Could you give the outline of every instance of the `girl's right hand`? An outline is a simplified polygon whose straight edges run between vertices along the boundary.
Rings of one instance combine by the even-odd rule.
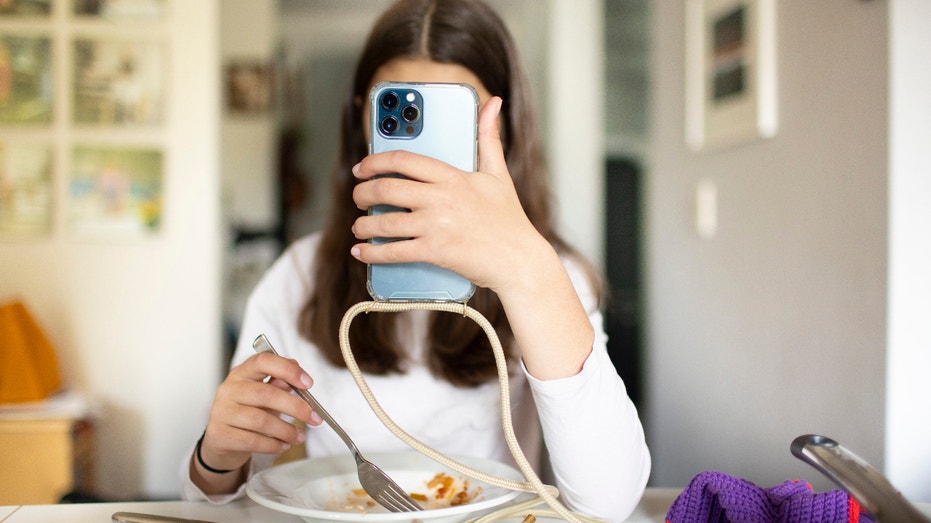
[[[217,390],[200,450],[202,460],[212,468],[222,470],[236,470],[247,464],[252,453],[276,454],[304,442],[306,434],[280,416],[285,415],[315,426],[322,423],[322,418],[292,392],[290,385],[303,389],[311,388],[313,379],[296,361],[268,353],[260,353],[252,356],[231,370]],[[202,477],[218,476],[192,463]]]

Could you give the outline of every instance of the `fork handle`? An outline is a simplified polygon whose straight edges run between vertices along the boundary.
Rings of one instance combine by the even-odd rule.
[[[308,390],[299,388],[289,384],[292,390],[323,418],[323,419],[337,434],[351,450],[357,463],[361,457],[359,450],[349,436],[313,396]],[[273,347],[264,334],[260,334],[253,342],[253,347],[256,352],[269,352],[278,356],[277,352]]]
[[[887,478],[861,458],[831,438],[813,434],[796,437],[791,444],[790,449],[793,455],[817,469],[844,489],[853,497],[873,516],[879,521],[887,521],[917,523],[931,523],[931,521],[922,514],[901,495],[894,487]]]

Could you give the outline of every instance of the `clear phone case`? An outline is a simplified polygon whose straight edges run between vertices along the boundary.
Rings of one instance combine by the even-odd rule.
[[[375,85],[370,94],[370,125],[371,135],[370,152],[375,153],[393,150],[406,150],[438,159],[462,170],[475,171],[477,163],[477,128],[478,96],[474,88],[466,84],[420,83],[399,83],[388,82]],[[473,295],[475,287],[471,282],[454,272],[426,263],[401,263],[397,264],[369,264],[367,284],[370,295],[377,301],[446,301],[465,302]],[[375,205],[368,211],[371,215],[389,212],[404,212],[408,210],[386,205]],[[371,243],[381,243],[405,240],[396,238],[374,238]]]

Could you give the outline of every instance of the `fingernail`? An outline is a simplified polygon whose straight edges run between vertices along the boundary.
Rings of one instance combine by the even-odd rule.
[[[359,257],[361,253],[361,249],[358,247],[352,247],[350,252],[353,257],[358,258],[360,258]]]
[[[305,387],[303,388],[308,388],[312,386],[313,385],[313,381],[311,377],[307,374],[306,373],[302,373],[301,378],[300,376],[301,384]]]
[[[356,163],[352,168],[352,172],[354,175],[358,173],[360,169],[361,163]]]
[[[302,444],[305,440],[306,439],[306,435],[304,431],[302,430],[298,430],[297,433],[298,444]]]
[[[313,411],[311,415],[311,419],[314,423],[319,424],[323,423],[323,418],[315,411]]]

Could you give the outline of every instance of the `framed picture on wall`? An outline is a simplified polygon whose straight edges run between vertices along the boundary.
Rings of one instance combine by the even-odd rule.
[[[121,40],[80,38],[74,42],[73,97],[73,120],[75,124],[100,125],[149,125],[162,123],[165,103],[165,53],[161,42],[149,40]]]
[[[73,14],[78,17],[90,17],[117,23],[124,22],[143,22],[160,21],[163,17],[165,9],[165,0],[73,0]]]
[[[4,0],[0,2],[0,16],[47,17],[51,14],[51,0]]]
[[[272,72],[272,66],[264,61],[242,60],[235,60],[225,64],[225,106],[229,114],[248,115],[262,114],[271,110],[273,97]]]
[[[686,0],[686,142],[694,150],[704,150],[730,146],[756,139],[772,137],[777,131],[776,11],[775,0]]]
[[[159,149],[110,146],[79,146],[72,149],[71,172],[68,188],[68,223],[70,231],[77,237],[110,239],[144,237],[157,232],[161,226],[163,187],[163,153]]]
[[[0,125],[39,124],[48,124],[52,123],[53,89],[54,84],[52,70],[51,41],[48,37],[7,34],[1,34],[0,39]]]
[[[48,235],[52,228],[52,149],[50,145],[0,142],[0,238],[28,238]]]

